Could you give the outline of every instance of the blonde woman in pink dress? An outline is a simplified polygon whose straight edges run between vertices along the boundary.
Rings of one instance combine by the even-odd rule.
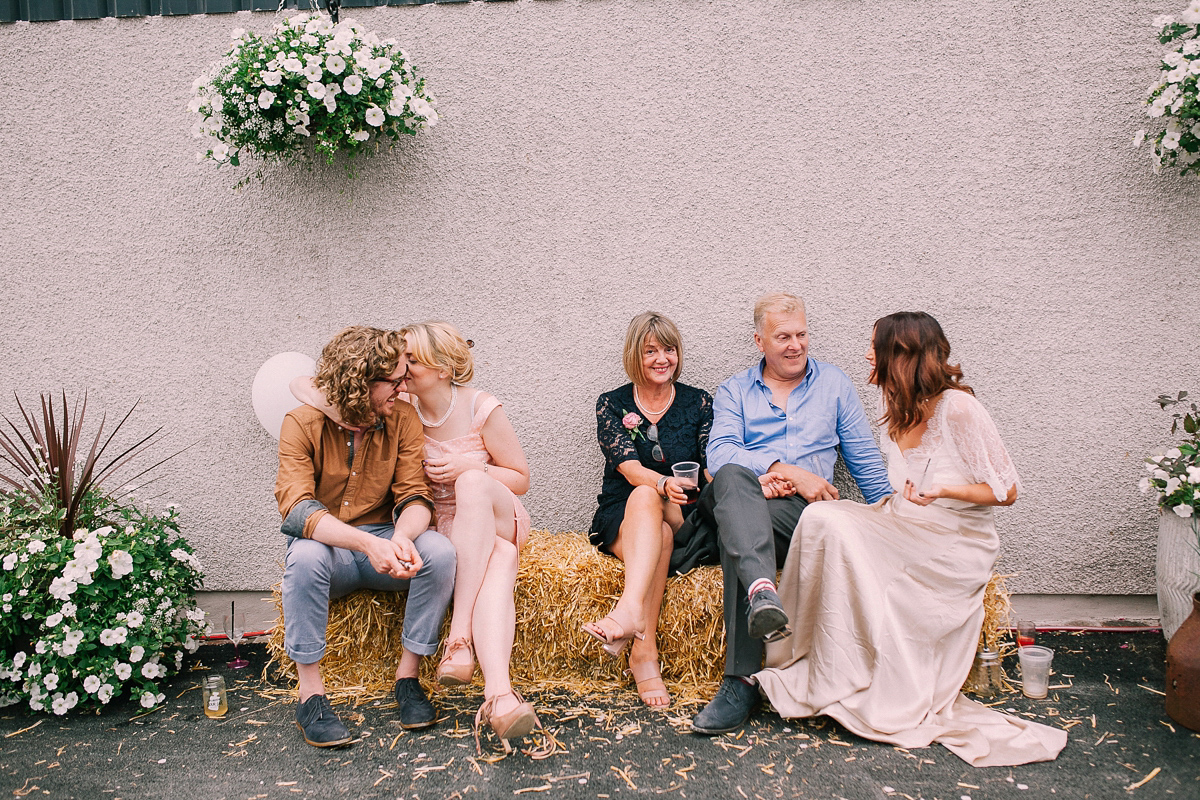
[[[529,468],[519,441],[498,400],[485,392],[468,387],[474,368],[469,344],[454,326],[442,322],[424,322],[401,328],[408,368],[402,399],[414,404],[425,431],[425,472],[433,487],[437,531],[448,537],[456,548],[457,566],[451,623],[442,660],[437,669],[437,682],[449,686],[470,683],[477,658],[485,683],[485,699],[475,719],[489,724],[501,740],[527,735],[539,724],[533,708],[510,684],[509,665],[515,632],[514,594],[519,552],[529,536],[530,518],[517,496],[528,491]],[[302,378],[293,390],[299,398],[330,413],[304,386]]]

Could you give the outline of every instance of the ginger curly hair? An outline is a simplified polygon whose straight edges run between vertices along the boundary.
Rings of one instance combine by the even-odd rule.
[[[346,423],[356,427],[373,423],[376,416],[371,404],[371,381],[386,378],[395,371],[404,351],[404,342],[396,332],[365,326],[351,326],[339,332],[323,349],[317,363],[317,371],[313,382]]]

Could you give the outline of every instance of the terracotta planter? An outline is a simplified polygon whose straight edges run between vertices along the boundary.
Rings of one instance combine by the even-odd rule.
[[[1174,721],[1194,731],[1200,731],[1200,591],[1192,596],[1193,606],[1192,612],[1178,629],[1168,644],[1166,659],[1166,712]]]
[[[1200,518],[1182,518],[1168,510],[1160,516],[1156,566],[1157,595],[1164,637],[1170,641],[1175,632],[1192,611],[1192,595],[1200,590],[1200,554],[1197,550],[1198,538],[1194,523],[1200,522]]]

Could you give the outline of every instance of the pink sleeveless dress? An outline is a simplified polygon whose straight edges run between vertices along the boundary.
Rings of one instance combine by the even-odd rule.
[[[486,448],[481,432],[488,417],[501,404],[497,399],[478,391],[473,402],[477,403],[468,434],[441,442],[425,435],[425,453],[428,458],[438,458],[454,455],[466,456],[484,463],[494,464]],[[446,535],[450,534],[456,509],[454,484],[431,482],[437,523],[436,528],[439,533]],[[517,495],[512,495],[514,507],[515,541],[519,551],[528,539],[531,526],[530,518]]]

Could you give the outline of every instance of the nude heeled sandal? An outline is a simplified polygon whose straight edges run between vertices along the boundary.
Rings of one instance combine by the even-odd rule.
[[[475,657],[471,641],[465,638],[457,638],[446,645],[442,658],[438,665],[436,672],[436,679],[439,684],[445,686],[456,686],[468,684],[472,681],[475,667]],[[465,649],[471,659],[465,664],[451,662],[452,656],[457,652]]]
[[[540,722],[532,705],[526,701],[519,692],[513,690],[505,694],[495,696],[486,700],[477,711],[475,722],[475,738],[478,754],[481,750],[479,735],[481,725],[484,721],[502,741],[529,735],[536,727],[540,727]],[[511,695],[518,701],[518,705],[510,711],[502,715],[493,714],[497,699]],[[506,752],[510,749],[508,743],[504,741]]]
[[[613,623],[620,633],[609,638],[597,622],[585,623],[581,626],[581,630],[601,643],[602,649],[611,656],[615,658],[620,656],[626,647],[632,643],[633,639],[645,640],[644,633],[637,631],[626,632],[625,627],[610,615],[606,615],[600,621],[607,619]]]

